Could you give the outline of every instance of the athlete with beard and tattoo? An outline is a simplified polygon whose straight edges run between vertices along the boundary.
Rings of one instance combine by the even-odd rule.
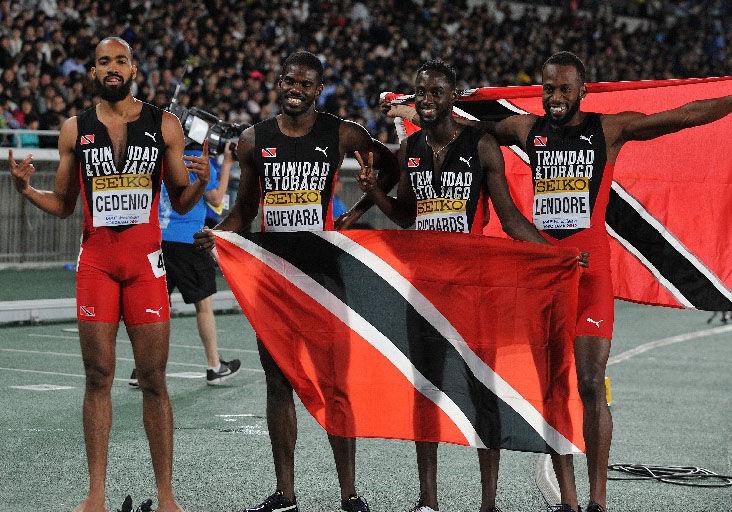
[[[517,145],[528,154],[532,171],[534,191],[533,218],[535,225],[550,243],[590,252],[591,266],[581,275],[575,345],[575,355],[580,395],[584,406],[583,431],[586,444],[590,495],[586,512],[604,512],[606,505],[607,467],[612,434],[612,420],[605,393],[604,378],[613,333],[614,309],[610,265],[610,252],[605,223],[605,216],[615,162],[622,146],[629,141],[643,141],[715,121],[732,113],[732,96],[691,102],[677,108],[649,115],[637,112],[602,114],[581,111],[580,102],[586,93],[584,64],[571,52],[560,52],[548,58],[542,69],[544,117],[531,114],[511,116],[497,123],[486,123],[482,126],[493,132],[501,145]],[[552,456],[563,502],[554,509],[564,512],[578,510],[572,456]],[[388,115],[411,115],[407,109],[401,108]]]
[[[434,60],[426,63],[418,70],[415,81],[415,97],[416,111],[422,129],[402,142],[398,156],[401,173],[396,198],[387,196],[376,184],[376,177],[372,169],[371,154],[366,161],[357,155],[361,168],[358,178],[359,186],[390,219],[405,228],[415,225],[415,229],[481,234],[487,219],[487,198],[491,198],[506,233],[518,240],[546,243],[535,227],[519,212],[510,195],[504,172],[504,160],[495,138],[480,127],[460,125],[451,115],[457,96],[455,71],[443,62]],[[437,489],[437,442],[416,442],[420,496],[413,512],[433,512],[438,510]],[[483,440],[489,448],[478,450],[482,487],[481,512],[497,512],[495,504],[499,458],[500,433],[495,438]],[[442,369],[433,359],[434,375],[424,374],[431,382],[442,381]]]
[[[323,65],[316,56],[308,52],[300,51],[289,56],[284,63],[277,85],[282,114],[249,128],[242,133],[237,148],[241,172],[240,188],[236,203],[228,215],[215,229],[244,234],[262,206],[262,231],[314,231],[331,230],[349,223],[333,219],[332,210],[333,188],[337,172],[346,153],[357,151],[364,154],[371,152],[383,172],[382,186],[388,190],[396,183],[398,167],[395,157],[384,145],[372,139],[364,128],[357,124],[315,110],[314,103],[323,90]],[[297,434],[297,426],[292,387],[267,349],[259,342],[260,357],[266,378],[267,396],[266,414],[272,448],[277,486],[274,493],[257,506],[246,510],[250,512],[297,512],[297,504],[294,489],[294,453]],[[355,487],[355,439],[328,435],[335,460],[341,494],[341,509],[351,512],[368,511],[369,507],[364,499],[357,495]],[[210,250],[213,246],[213,236],[208,229],[195,234],[197,247]]]
[[[172,491],[172,415],[165,380],[169,343],[169,308],[158,218],[158,198],[163,178],[174,209],[182,214],[193,207],[203,195],[209,176],[208,150],[205,146],[203,157],[187,157],[188,165],[183,160],[184,137],[180,123],[173,115],[130,96],[130,86],[137,72],[129,45],[123,39],[113,37],[102,40],[96,47],[94,66],[91,71],[96,90],[102,100],[98,105],[66,121],[62,126],[58,144],[60,157],[53,191],[34,189],[29,183],[34,170],[31,155],[18,164],[10,157],[12,178],[18,191],[38,208],[63,219],[73,213],[78,195],[82,195],[83,235],[77,269],[77,315],[81,348],[86,376],[83,421],[89,476],[89,493],[75,512],[105,512],[105,488],[109,433],[111,426],[111,388],[115,371],[115,341],[121,316],[132,343],[140,388],[143,392],[143,415],[156,481],[160,511],[181,511]],[[199,179],[189,184],[188,172],[195,173]]]

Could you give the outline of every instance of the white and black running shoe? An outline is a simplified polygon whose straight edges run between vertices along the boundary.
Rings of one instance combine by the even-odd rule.
[[[356,495],[352,495],[346,500],[342,500],[341,506],[341,510],[348,512],[371,512],[367,502],[363,497]]]
[[[229,378],[235,376],[239,371],[241,364],[239,359],[234,359],[228,362],[220,359],[220,366],[218,370],[208,369],[206,375],[207,385],[219,385]]]
[[[133,368],[131,375],[128,382],[129,386],[135,388],[139,388],[139,384],[135,368]]]

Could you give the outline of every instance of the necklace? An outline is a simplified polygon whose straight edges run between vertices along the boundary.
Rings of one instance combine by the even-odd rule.
[[[459,128],[458,130],[456,130],[451,139],[438,150],[436,152],[430,143],[425,133],[425,140],[428,145],[433,151],[434,157],[438,156],[440,152],[441,152],[448,146],[456,139],[460,132]]]

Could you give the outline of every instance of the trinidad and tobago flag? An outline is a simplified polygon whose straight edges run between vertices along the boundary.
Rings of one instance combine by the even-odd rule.
[[[732,311],[732,160],[728,142],[732,127],[732,115],[715,122],[648,141],[626,143],[617,159],[605,224],[611,239],[614,291],[617,298],[643,303],[715,311]],[[677,107],[691,101],[718,97],[732,94],[732,77],[587,84],[588,93],[582,102],[583,110],[605,113],[636,111],[649,114]],[[455,113],[464,117],[498,121],[517,112],[543,115],[540,86],[523,87],[483,88],[465,91],[455,107]],[[527,155],[516,146],[503,149],[511,195],[524,214],[531,219],[532,185]],[[502,234],[496,215],[491,215],[491,221],[484,233],[498,236]],[[419,127],[403,121],[401,135],[408,135]],[[531,143],[539,147],[547,141],[534,139]],[[386,93],[386,99],[397,99],[400,95]],[[410,102],[410,96],[401,96],[403,102]]]
[[[433,441],[538,452],[577,453],[583,451],[581,402],[577,392],[573,345],[579,271],[576,251],[537,244],[456,233],[404,231],[368,231],[235,234],[215,231],[217,257],[227,281],[252,326],[315,419],[331,434],[346,437],[373,437]]]

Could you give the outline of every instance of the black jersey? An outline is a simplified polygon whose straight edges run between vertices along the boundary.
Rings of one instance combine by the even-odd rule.
[[[427,230],[481,233],[485,223],[486,177],[478,155],[478,144],[483,132],[477,128],[466,126],[454,141],[448,145],[442,167],[438,172],[434,170],[433,152],[426,141],[426,131],[422,130],[413,134],[407,139],[404,161],[400,162],[402,170],[408,174],[416,199],[416,213],[415,230]]]
[[[526,150],[530,163],[534,188],[533,221],[537,228],[556,239],[563,239],[591,228],[605,232],[604,221],[612,170],[607,168],[607,150],[600,114],[590,112],[578,126],[557,126],[552,124],[547,116],[540,117],[530,130],[526,144]]]
[[[333,229],[332,206],[333,185],[341,162],[339,147],[339,131],[341,119],[326,113],[318,113],[311,131],[301,137],[289,137],[281,132],[276,117],[254,125],[255,135],[254,160],[259,179],[262,198],[262,231],[317,231]]]
[[[92,107],[79,115],[77,119],[77,138],[74,151],[79,164],[80,181],[83,189],[84,213],[84,231],[89,232],[95,228],[104,227],[119,231],[138,225],[154,226],[150,235],[159,238],[158,203],[165,149],[162,133],[162,110],[150,104],[143,103],[139,118],[127,124],[127,136],[126,145],[121,161],[115,161],[112,142],[106,127],[97,117],[96,107]]]

